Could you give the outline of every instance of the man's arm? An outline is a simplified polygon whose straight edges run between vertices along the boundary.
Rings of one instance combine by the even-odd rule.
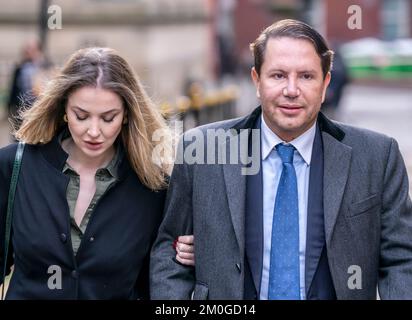
[[[173,246],[174,240],[181,235],[188,235],[193,234],[192,199],[192,178],[189,172],[189,166],[185,164],[175,164],[172,174],[166,199],[165,212],[164,219],[160,226],[157,238],[153,246],[151,254],[150,271],[150,291],[151,299],[190,299],[194,286],[195,281],[194,276],[194,267],[182,265],[175,258],[176,252]]]
[[[381,218],[381,245],[379,279],[379,294],[382,299],[412,299],[412,205],[409,193],[408,179],[406,169],[396,141],[392,139],[389,150],[383,184],[383,210]]]

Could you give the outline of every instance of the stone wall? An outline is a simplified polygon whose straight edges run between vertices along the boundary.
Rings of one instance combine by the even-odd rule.
[[[211,79],[212,65],[209,14],[205,1],[181,0],[82,0],[64,1],[60,0],[50,1],[49,5],[58,5],[62,10],[62,30],[48,30],[47,51],[52,61],[58,66],[72,53],[79,48],[90,46],[107,46],[116,49],[127,59],[146,86],[151,96],[157,101],[171,101],[183,92],[183,86],[188,77],[206,80]],[[0,0],[0,37],[1,41],[0,60],[0,91],[4,94],[9,85],[13,65],[19,60],[21,48],[28,39],[38,36],[38,21],[40,1],[24,0],[14,1]]]

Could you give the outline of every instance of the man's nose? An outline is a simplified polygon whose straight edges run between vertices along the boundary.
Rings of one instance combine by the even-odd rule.
[[[296,79],[293,78],[289,78],[288,81],[287,86],[284,88],[283,93],[285,96],[293,98],[297,97],[300,93],[300,89],[298,88]]]

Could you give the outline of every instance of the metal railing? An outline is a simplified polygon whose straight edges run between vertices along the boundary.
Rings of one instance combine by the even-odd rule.
[[[169,120],[182,120],[185,131],[191,128],[201,125],[234,117],[235,113],[235,104],[238,97],[238,88],[234,85],[228,85],[219,89],[217,89],[206,91],[202,85],[196,82],[194,82],[189,86],[187,95],[178,97],[174,103],[165,102],[160,104],[161,111],[164,117]]]

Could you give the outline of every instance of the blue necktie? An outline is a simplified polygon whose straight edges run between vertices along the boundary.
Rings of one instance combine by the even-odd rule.
[[[271,248],[269,279],[269,287],[268,298],[271,300],[283,299],[281,300],[300,300],[300,295],[299,252],[299,226],[298,203],[297,178],[293,162],[294,146],[279,144],[275,147],[282,161],[282,171],[278,187],[275,203],[272,229]]]

